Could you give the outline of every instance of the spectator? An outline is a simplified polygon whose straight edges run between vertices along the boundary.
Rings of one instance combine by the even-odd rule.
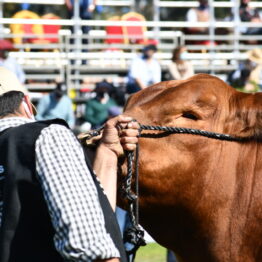
[[[186,21],[191,23],[192,24],[196,23],[197,22],[208,22],[210,17],[209,10],[208,1],[206,0],[199,0],[199,6],[196,8],[190,8],[187,13],[186,16]],[[208,34],[208,28],[206,27],[191,27],[193,28],[189,28],[185,29],[185,32],[189,34]]]
[[[13,44],[7,40],[0,40],[0,66],[4,67],[8,69],[14,73],[20,82],[20,83],[24,84],[26,79],[25,74],[22,68],[17,62],[15,58],[9,56],[9,51],[13,49]]]
[[[170,79],[179,80],[188,79],[186,78],[190,77],[194,75],[194,70],[193,66],[190,61],[186,61],[185,59],[187,54],[187,50],[185,46],[179,46],[173,50],[172,60],[173,61],[169,64],[168,69],[170,75]]]
[[[71,128],[73,128],[75,124],[75,119],[71,99],[66,95],[66,91],[67,89],[64,83],[57,83],[57,86],[54,91],[42,97],[39,102],[37,108],[37,112],[36,119],[39,120],[45,120],[59,118],[63,119],[68,123]]]
[[[95,12],[96,4],[96,0],[79,0],[79,13],[80,19],[87,20],[93,19],[92,18],[94,10]],[[74,16],[74,0],[65,0],[66,6],[68,10],[69,15],[69,19],[72,19]],[[90,27],[88,26],[81,26],[83,34],[88,34]],[[83,41],[84,44],[88,42],[85,38]],[[74,32],[75,34],[78,32]]]
[[[126,261],[121,235],[113,211],[115,209],[117,169],[117,158],[124,154],[123,150],[135,150],[139,126],[129,117],[120,116],[109,120],[105,127],[95,160],[94,168],[104,188],[104,192],[95,175],[86,163],[84,153],[79,143],[72,132],[63,120],[42,121],[38,122],[33,120],[33,110],[26,91],[12,72],[2,67],[0,71],[0,154],[1,164],[0,197],[0,239],[1,243],[0,247],[1,261],[35,261],[39,262],[56,261],[87,261],[122,262]],[[128,128],[122,134],[121,145],[117,125]]]
[[[246,85],[248,81],[250,74],[251,70],[255,67],[254,63],[249,60],[245,60],[245,61],[239,63],[239,67],[235,70],[232,71],[228,74],[227,81],[231,86],[237,89],[243,89]]]
[[[241,0],[240,6],[239,8],[239,12],[240,20],[243,22],[251,22],[252,20],[252,19],[256,18],[260,19],[259,9],[254,9],[249,6],[249,4],[250,0]]]
[[[248,52],[248,58],[251,62],[253,66],[251,70],[249,75],[248,80],[245,86],[245,91],[255,91],[262,90],[262,49],[258,48],[257,48]]]
[[[261,90],[262,88],[262,49],[258,48],[248,51],[247,56],[248,54],[248,59],[240,63],[238,69],[230,73],[227,80],[229,84],[235,88],[239,89],[243,91],[251,92],[255,92]]]
[[[104,124],[106,120],[107,120],[109,116],[109,112],[108,109],[113,106],[116,106],[116,102],[109,96],[109,90],[110,90],[112,86],[108,83],[104,81],[103,81],[99,83],[98,82],[94,91],[95,93],[95,97],[91,99],[86,102],[85,119],[87,122],[91,123],[92,127],[93,128],[97,128]]]
[[[142,54],[143,55],[136,58],[132,61],[131,66],[129,72],[129,79],[127,85],[127,93],[131,94],[143,89],[153,84],[157,83],[161,81],[161,68],[159,62],[154,58],[154,54],[158,51],[155,45],[147,45],[143,50]]]
[[[243,22],[248,22],[261,23],[262,20],[261,17],[260,13],[258,9],[254,9],[249,6],[249,4],[250,0],[241,0],[239,11],[240,20]],[[243,34],[250,35],[258,35],[262,34],[262,30],[261,27],[256,27],[252,28],[241,27],[240,29]],[[254,44],[258,42],[257,41],[253,42],[255,41],[250,42],[249,40],[249,42]]]

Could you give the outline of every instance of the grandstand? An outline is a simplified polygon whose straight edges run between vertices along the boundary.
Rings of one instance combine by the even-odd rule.
[[[32,93],[35,100],[41,96],[43,92],[48,92],[54,88],[54,81],[59,78],[66,81],[69,89],[73,90],[75,102],[83,103],[87,97],[81,95],[81,90],[92,90],[96,82],[106,78],[117,86],[124,85],[126,80],[126,76],[130,61],[143,46],[142,44],[107,41],[109,39],[124,39],[126,35],[107,35],[107,27],[118,27],[122,26],[129,27],[146,27],[143,38],[157,40],[159,51],[157,55],[164,73],[170,60],[172,49],[178,45],[190,42],[187,46],[189,53],[187,59],[191,60],[197,73],[202,72],[214,74],[225,79],[228,72],[237,68],[239,61],[247,59],[246,51],[255,48],[257,44],[246,44],[246,41],[255,40],[262,40],[262,35],[245,36],[240,34],[240,27],[261,27],[262,23],[241,23],[238,14],[239,1],[219,1],[209,0],[211,16],[209,22],[198,22],[193,25],[184,21],[160,21],[160,11],[164,8],[188,8],[197,6],[197,1],[167,1],[153,0],[154,8],[153,21],[137,21],[131,22],[118,20],[90,20],[86,21],[78,19],[76,13],[73,20],[65,19],[29,19],[4,17],[4,3],[25,3],[64,6],[64,0],[47,0],[43,1],[37,0],[0,0],[0,38],[13,39],[19,37],[24,40],[19,43],[15,43],[15,50],[10,55],[16,58],[25,70],[27,79],[27,87]],[[16,24],[31,25],[47,25],[61,27],[56,33],[49,33],[39,36],[39,41],[24,41],[36,38],[34,33],[14,34],[9,27]],[[111,1],[101,0],[97,3],[102,6],[124,6],[134,12],[135,0],[119,0]],[[229,8],[234,13],[232,21],[216,21],[214,13],[217,8]],[[185,35],[180,29],[188,27],[204,27],[209,28],[209,35]],[[82,35],[79,29],[82,25],[89,25],[91,29],[88,35]],[[226,28],[228,33],[223,35],[215,35],[215,28]],[[251,2],[252,7],[262,8],[262,2]],[[202,40],[209,40],[210,45],[195,44]],[[88,44],[83,46],[81,39],[88,38]],[[69,29],[75,27],[77,34],[73,35]],[[44,38],[57,39],[56,41],[43,41]],[[142,37],[138,34],[137,38]]]

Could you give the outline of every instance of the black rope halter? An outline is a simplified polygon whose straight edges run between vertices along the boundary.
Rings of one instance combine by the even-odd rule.
[[[134,261],[135,256],[137,249],[141,246],[146,245],[144,238],[144,232],[139,224],[139,207],[138,203],[139,197],[139,185],[138,181],[139,175],[138,169],[139,169],[138,161],[139,157],[139,145],[137,145],[136,152],[130,151],[125,152],[127,160],[127,174],[124,179],[121,188],[121,193],[123,197],[128,201],[129,207],[129,213],[131,220],[131,227],[127,229],[124,233],[124,242],[128,242],[134,245],[133,249],[126,251],[129,257],[129,261]],[[145,125],[139,124],[140,128],[139,130],[140,136],[145,138],[150,136],[150,134],[142,134],[142,130],[159,131],[163,131],[164,135],[175,134],[187,134],[198,135],[214,139],[229,141],[234,141],[238,142],[245,141],[249,140],[249,138],[244,138],[232,136],[231,135],[212,132],[196,129],[187,128],[179,127],[159,126]],[[100,135],[100,133],[103,127],[99,128],[100,129],[90,131],[86,137],[91,138],[94,136]],[[133,177],[133,173],[135,177],[135,189],[133,193],[131,186]]]

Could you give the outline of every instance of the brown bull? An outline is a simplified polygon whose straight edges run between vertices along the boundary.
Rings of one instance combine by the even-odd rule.
[[[129,99],[124,113],[130,115],[142,124],[149,125],[172,126],[199,129],[241,137],[254,137],[250,142],[230,142],[189,134],[172,134],[156,138],[141,138],[139,142],[140,146],[140,154],[139,158],[140,166],[140,221],[143,227],[162,245],[174,251],[183,262],[262,262],[262,104],[262,93],[248,94],[238,92],[218,78],[204,74],[200,74],[186,80],[163,82],[136,93]]]

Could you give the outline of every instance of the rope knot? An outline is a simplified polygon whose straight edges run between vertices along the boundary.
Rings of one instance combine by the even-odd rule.
[[[146,242],[144,238],[144,231],[137,226],[134,226],[127,229],[124,234],[124,242],[128,242],[136,246],[145,246],[146,244]]]

